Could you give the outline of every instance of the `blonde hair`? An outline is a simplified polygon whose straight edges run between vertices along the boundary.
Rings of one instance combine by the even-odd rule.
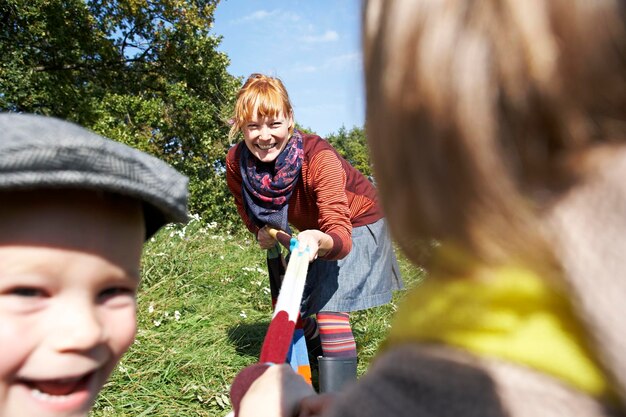
[[[281,113],[288,117],[293,117],[293,109],[286,89],[280,78],[272,77],[257,73],[252,73],[238,92],[235,107],[235,111],[232,122],[232,126],[229,135],[230,139],[234,138],[242,129],[245,123],[256,116],[267,117],[276,117]],[[293,133],[293,123],[289,129],[289,134]]]
[[[625,49],[623,0],[499,0],[477,1],[456,0],[370,0],[365,3],[363,36],[367,107],[366,126],[382,202],[395,238],[411,258],[416,258],[415,239],[430,238],[458,243],[486,261],[503,261],[513,256],[532,257],[546,249],[536,223],[542,207],[578,180],[577,166],[566,163],[576,153],[601,142],[625,139],[623,119],[626,100],[624,77]]]

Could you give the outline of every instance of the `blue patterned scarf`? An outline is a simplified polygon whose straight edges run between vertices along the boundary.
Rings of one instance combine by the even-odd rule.
[[[296,130],[288,141],[287,145],[273,162],[269,163],[262,162],[252,155],[246,145],[242,144],[243,149],[241,153],[240,166],[243,181],[242,192],[244,204],[248,215],[259,228],[267,225],[291,233],[288,223],[288,203],[300,176],[303,157],[303,142],[301,133]]]

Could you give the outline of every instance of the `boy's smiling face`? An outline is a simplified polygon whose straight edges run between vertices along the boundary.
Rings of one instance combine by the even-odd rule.
[[[123,354],[133,341],[136,329],[135,293],[139,282],[138,271],[144,236],[143,219],[139,203],[89,192],[69,191],[0,194],[0,318],[0,415],[10,417],[75,417],[87,415],[98,393]]]

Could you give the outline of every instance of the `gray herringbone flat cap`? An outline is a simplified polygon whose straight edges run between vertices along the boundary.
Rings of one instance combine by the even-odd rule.
[[[105,138],[75,124],[50,117],[26,114],[2,113],[0,117],[0,191],[13,190],[31,190],[45,188],[68,188],[101,190],[135,198],[143,202],[147,237],[151,236],[163,225],[170,222],[183,222],[187,220],[187,178],[159,159],[117,142]]]

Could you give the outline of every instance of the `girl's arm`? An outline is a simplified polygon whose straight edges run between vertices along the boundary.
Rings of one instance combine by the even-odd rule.
[[[243,205],[242,188],[242,180],[240,170],[239,161],[240,153],[237,149],[242,145],[237,145],[229,149],[226,160],[226,177],[227,185],[234,198],[237,210],[245,225],[253,235],[257,236],[259,229],[253,221],[249,218]]]
[[[320,248],[319,256],[323,256],[327,259],[340,259],[344,257],[350,252],[352,243],[351,239],[352,227],[346,191],[346,184],[347,178],[341,162],[333,150],[328,148],[320,151],[313,155],[309,163],[310,183],[316,196],[316,202],[319,213],[319,230],[311,230],[311,235],[306,237],[312,241],[317,240],[317,244]]]

